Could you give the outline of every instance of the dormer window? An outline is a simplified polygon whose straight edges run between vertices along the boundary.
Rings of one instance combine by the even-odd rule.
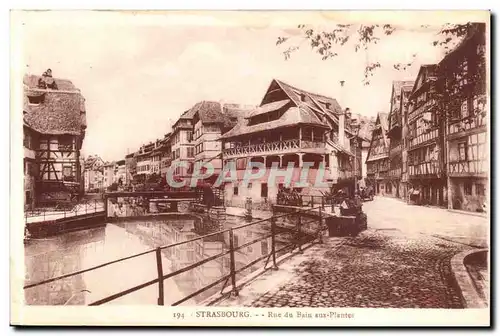
[[[45,95],[43,94],[39,95],[29,95],[28,98],[29,104],[34,105],[38,105],[43,103]]]
[[[327,102],[328,103],[325,103],[326,110],[327,108],[329,110],[331,107],[331,103]]]
[[[306,100],[306,94],[304,93],[300,93],[300,98],[302,102],[305,102]]]

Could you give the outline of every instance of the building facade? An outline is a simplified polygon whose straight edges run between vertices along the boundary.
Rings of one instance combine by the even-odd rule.
[[[23,164],[24,168],[24,203],[26,209],[32,209],[36,206],[35,187],[37,174],[36,153],[35,154],[36,143],[35,142],[38,137],[37,133],[32,129],[26,125],[24,125],[23,130],[23,136],[24,158]]]
[[[375,194],[383,196],[388,195],[392,195],[392,184],[388,178],[389,166],[389,145],[390,139],[387,137],[388,113],[379,112],[372,133],[372,137],[366,162],[367,166],[367,185],[372,187]]]
[[[85,192],[100,192],[104,187],[104,162],[99,156],[95,155],[93,156],[89,156],[84,162],[84,188]]]
[[[391,183],[390,192],[387,192],[386,195],[400,198],[405,198],[406,192],[402,182],[403,160],[402,156],[403,146],[402,132],[403,124],[403,115],[402,106],[408,101],[409,91],[413,88],[414,82],[410,81],[394,81],[392,85],[391,100],[390,109],[388,117],[388,125],[387,136],[389,139],[389,143],[388,158],[389,162],[388,183]]]
[[[411,201],[417,204],[446,206],[446,173],[445,169],[446,159],[444,148],[444,140],[445,136],[444,119],[439,111],[439,95],[436,90],[437,74],[435,65],[422,65],[409,98],[407,148],[408,153],[407,168],[409,183],[412,190]]]
[[[273,80],[262,100],[260,106],[252,111],[232,129],[222,135],[224,166],[229,164],[237,168],[237,180],[224,184],[226,205],[243,207],[247,198],[251,198],[255,208],[268,209],[277,199],[278,191],[285,187],[293,188],[303,195],[321,194],[321,190],[329,191],[334,187],[354,187],[353,166],[357,165],[356,178],[361,178],[361,150],[357,151],[357,162],[354,161],[356,148],[354,140],[356,136],[351,130],[350,123],[352,119],[343,112],[335,99],[301,90],[278,80]],[[247,167],[254,163],[259,163],[267,168],[261,179],[243,183],[243,178]],[[279,174],[273,182],[269,184],[269,175],[274,171],[284,171],[290,164],[295,167],[288,186],[283,174]],[[301,172],[305,166],[310,167],[307,176],[302,179]],[[317,178],[325,183],[323,187],[314,186]]]
[[[116,163],[112,161],[113,162],[106,162],[103,166],[103,188],[107,188],[111,186],[115,181],[115,171],[117,170]]]
[[[449,195],[448,204],[449,208],[478,212],[485,211],[487,200],[488,171],[489,163],[487,129],[487,93],[486,82],[487,78],[485,24],[472,24],[469,33],[462,42],[439,63],[438,68],[443,90],[443,109],[446,113],[447,123],[447,135],[446,139],[448,156],[447,166]]]
[[[160,174],[162,178],[166,181],[166,177],[168,170],[170,167],[172,160],[171,136],[171,133],[167,133],[161,141],[161,143],[159,149],[161,151],[160,162]]]
[[[80,193],[82,180],[80,161],[80,152],[85,135],[86,123],[85,100],[80,91],[68,80],[53,78],[50,68],[42,76],[26,75],[23,80],[24,88],[24,101],[23,116],[25,135],[25,167],[28,176],[25,188],[25,196],[27,203],[33,206],[52,206],[62,202],[67,202],[77,199]]]
[[[172,163],[171,163],[174,167],[173,175],[176,179],[190,176],[192,172],[194,159],[193,124],[193,116],[195,112],[195,108],[191,108],[183,113],[180,117],[174,124],[172,127],[171,139]]]

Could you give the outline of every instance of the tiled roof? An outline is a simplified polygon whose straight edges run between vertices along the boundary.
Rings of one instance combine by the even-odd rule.
[[[408,87],[413,88],[414,82],[415,81],[393,81],[393,87],[395,94],[396,94],[400,93],[401,89],[406,87],[407,89]]]
[[[223,123],[223,117],[221,104],[219,102],[207,101],[201,101],[192,107],[193,112],[192,113],[193,117],[197,115],[200,120],[204,123]]]
[[[24,76],[24,121],[26,125],[38,132],[45,134],[63,134],[80,135],[84,133],[86,127],[85,104],[85,100],[78,89],[68,80],[54,79],[59,89],[44,89],[38,88],[38,80],[41,76],[29,75]],[[29,97],[41,99],[41,103],[33,104],[29,103]]]
[[[222,138],[228,138],[246,134],[254,133],[266,130],[291,126],[299,124],[306,124],[315,125],[328,128],[328,117],[333,122],[338,122],[337,114],[341,112],[341,108],[335,99],[320,95],[311,93],[297,88],[278,80],[272,80],[270,87],[277,86],[282,90],[292,103],[290,109],[289,107],[279,119],[254,125],[249,125],[249,120],[246,119],[237,124],[233,129],[223,135]],[[282,99],[264,104],[267,93],[261,104],[262,111],[270,111],[270,109],[274,109],[278,106],[285,107],[288,99]],[[308,97],[307,101],[303,101],[301,96],[304,95]]]
[[[283,107],[288,103],[290,102],[289,98],[284,100],[277,101],[266,104],[265,104],[255,109],[249,114],[248,118],[255,117],[255,116],[275,111]]]
[[[291,107],[284,114],[280,119],[275,120],[254,125],[248,125],[250,120],[246,119],[239,123],[232,129],[223,135],[221,138],[229,138],[245,134],[249,134],[274,129],[292,126],[296,126],[298,124],[311,124],[328,128],[328,126],[321,122],[318,118],[301,108]]]

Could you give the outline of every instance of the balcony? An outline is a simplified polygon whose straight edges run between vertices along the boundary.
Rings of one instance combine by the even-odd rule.
[[[470,131],[471,133],[475,130],[482,130],[486,131],[486,115],[484,112],[473,117],[467,117],[460,120],[455,120],[450,122],[448,129],[448,138],[455,138],[460,137],[464,135]]]
[[[236,157],[240,156],[243,157],[254,154],[274,154],[291,153],[295,153],[299,150],[306,149],[322,149],[326,148],[324,142],[312,141],[307,140],[291,139],[292,140],[287,140],[264,143],[240,146],[233,148],[224,149],[222,154],[226,157]]]
[[[440,162],[436,160],[424,162],[418,164],[410,165],[408,167],[408,174],[410,178],[415,177],[440,177],[441,169]]]
[[[410,122],[414,120],[417,116],[434,108],[437,106],[436,100],[434,99],[429,99],[411,111],[408,115],[408,122]]]
[[[409,144],[410,149],[412,149],[420,145],[425,143],[430,142],[438,138],[439,134],[439,130],[440,129],[437,128],[433,129],[428,132],[422,133],[413,138],[410,139]]]

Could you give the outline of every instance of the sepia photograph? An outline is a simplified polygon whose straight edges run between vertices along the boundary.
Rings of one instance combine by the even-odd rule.
[[[489,11],[356,11],[105,11],[11,11],[11,256],[11,323],[15,325],[281,325],[378,325],[400,324],[489,326],[490,320],[490,15]]]

